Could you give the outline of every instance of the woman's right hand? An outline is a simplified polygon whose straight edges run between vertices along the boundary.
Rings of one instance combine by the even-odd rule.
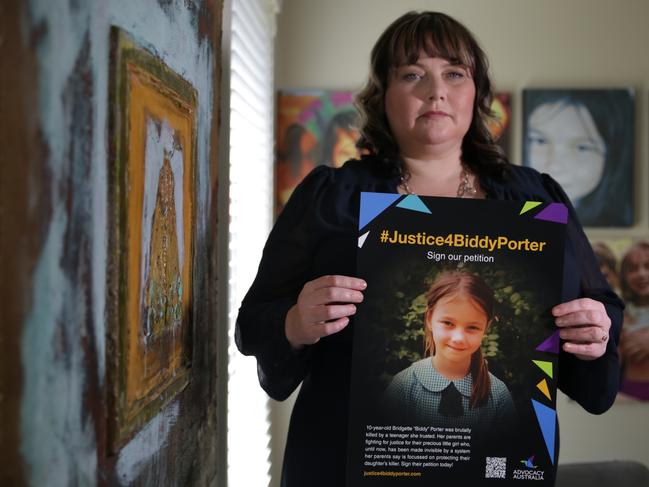
[[[345,328],[349,322],[349,317],[357,312],[355,304],[363,301],[362,291],[368,286],[363,279],[339,275],[327,275],[305,283],[298,297],[297,303],[290,308],[285,318],[285,333],[290,344],[296,350],[315,343],[321,338],[338,332]]]

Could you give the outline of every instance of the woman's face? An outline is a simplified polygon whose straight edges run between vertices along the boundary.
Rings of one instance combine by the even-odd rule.
[[[625,273],[624,277],[630,290],[639,297],[649,297],[649,249],[642,248],[638,248],[628,253],[625,269]]]
[[[606,144],[597,129],[590,113],[583,105],[568,104],[560,101],[540,105],[530,114],[528,137],[528,155],[530,165],[539,171],[547,173],[554,177],[566,192],[569,198],[574,202],[587,195],[595,189],[601,180],[605,164]]]
[[[390,128],[398,144],[401,156],[416,158],[423,158],[432,152],[459,148],[471,124],[475,95],[475,86],[469,70],[465,66],[453,64],[444,58],[428,57],[423,51],[415,64],[401,66],[391,70],[385,95],[385,109]]]
[[[427,325],[431,330],[434,343],[436,360],[447,360],[451,362],[469,365],[472,354],[481,346],[481,342],[488,325],[488,318],[483,309],[465,292],[460,293],[440,299],[435,305],[431,312],[427,313]]]

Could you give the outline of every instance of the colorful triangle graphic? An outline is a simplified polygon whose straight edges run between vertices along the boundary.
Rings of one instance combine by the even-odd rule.
[[[536,348],[537,351],[541,351],[553,353],[558,354],[560,350],[560,339],[559,332],[558,330],[538,346]]]
[[[364,227],[380,214],[402,195],[397,194],[387,193],[378,193],[362,192],[360,206],[359,229]]]
[[[364,234],[358,237],[358,248],[362,248],[370,232],[369,231]]]
[[[551,396],[546,379],[542,379],[536,386],[551,402],[552,400]]]
[[[547,361],[533,360],[534,363],[547,375],[551,378],[553,378],[553,365],[552,363]]]
[[[521,215],[533,209],[542,204],[542,202],[532,201],[526,201],[523,207],[520,211],[519,215]]]
[[[431,214],[430,210],[427,208],[420,198],[416,195],[408,195],[402,200],[397,204],[397,207],[415,211]]]
[[[558,223],[566,224],[568,220],[568,212],[567,208],[564,204],[560,203],[550,203],[549,205],[537,214],[534,218],[539,220],[550,221]]]
[[[546,444],[546,447],[552,464],[554,464],[556,424],[556,411],[532,399],[532,402],[541,431]]]

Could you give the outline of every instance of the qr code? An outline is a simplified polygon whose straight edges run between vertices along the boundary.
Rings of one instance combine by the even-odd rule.
[[[486,457],[485,478],[506,478],[506,466],[507,462],[505,457]]]

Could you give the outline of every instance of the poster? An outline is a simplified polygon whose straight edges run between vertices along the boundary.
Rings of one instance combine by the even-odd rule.
[[[564,234],[568,211],[563,204],[423,197],[380,193],[361,193],[357,274],[368,282],[364,302],[358,306],[354,324],[347,485],[430,485],[437,481],[451,480],[469,485],[512,485],[527,481],[540,485],[552,485],[557,461],[556,401],[559,337],[549,310],[561,300]]]

